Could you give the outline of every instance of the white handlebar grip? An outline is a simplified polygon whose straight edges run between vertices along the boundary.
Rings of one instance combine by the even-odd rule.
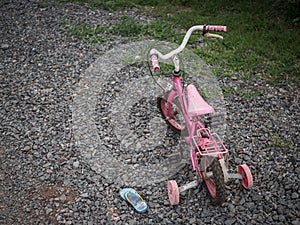
[[[158,60],[158,56],[156,54],[152,54],[154,55],[151,55],[150,59],[151,61],[152,67],[155,73],[156,72],[160,71],[160,68]]]

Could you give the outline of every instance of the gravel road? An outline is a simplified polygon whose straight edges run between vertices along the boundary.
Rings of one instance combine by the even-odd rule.
[[[83,157],[73,135],[72,106],[75,89],[86,70],[95,60],[113,47],[128,41],[123,37],[114,37],[102,44],[87,43],[72,38],[65,30],[67,21],[82,22],[93,25],[107,26],[116,23],[124,13],[141,21],[148,20],[134,9],[124,12],[109,12],[71,4],[59,4],[49,0],[46,8],[41,8],[36,0],[1,0],[0,7],[0,105],[0,224],[227,224],[300,224],[300,203],[299,130],[300,118],[299,87],[291,85],[271,86],[261,80],[246,82],[237,77],[220,79],[220,86],[233,92],[226,97],[228,134],[225,141],[230,151],[230,168],[235,168],[242,163],[247,163],[251,169],[255,184],[251,190],[244,190],[238,181],[228,182],[226,203],[221,207],[212,206],[205,189],[199,188],[190,189],[181,195],[181,204],[173,208],[168,201],[166,187],[166,182],[135,186],[149,204],[149,211],[145,214],[138,214],[119,198],[119,190],[123,187],[94,170]],[[194,178],[189,164],[172,177],[182,184]],[[101,110],[102,97],[108,94],[99,93],[98,110]],[[113,144],[112,149],[118,149],[117,143]],[[135,108],[134,113],[140,114]]]

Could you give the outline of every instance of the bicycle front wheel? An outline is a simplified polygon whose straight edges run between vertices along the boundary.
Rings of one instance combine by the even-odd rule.
[[[179,103],[176,103],[173,101],[169,103],[168,102],[166,99],[159,97],[157,100],[158,106],[163,118],[172,129],[177,132],[181,132],[185,128],[183,124],[184,122],[182,121],[184,121],[182,113],[180,109]]]
[[[209,161],[207,159],[208,165],[205,166],[206,168],[202,173],[203,178],[207,189],[210,195],[212,203],[215,205],[222,205],[226,198],[226,191],[225,186],[224,177],[221,165],[218,159],[214,157],[209,157]]]

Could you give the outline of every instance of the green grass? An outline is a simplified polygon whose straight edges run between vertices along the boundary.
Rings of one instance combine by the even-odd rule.
[[[101,27],[97,27],[93,28],[90,26],[84,23],[76,26],[72,26],[66,30],[73,36],[75,36],[81,38],[85,41],[94,43],[105,42],[105,38],[103,36],[104,31],[105,33],[106,28]]]
[[[236,91],[233,87],[227,86],[222,88],[223,94],[225,97],[230,96],[236,93]]]
[[[252,100],[258,97],[263,95],[264,93],[263,91],[257,90],[246,90],[239,88],[237,88],[229,86],[226,86],[222,88],[223,95],[226,97],[234,95],[237,96],[243,97],[243,98],[248,100]]]
[[[41,8],[47,8],[48,6],[49,5],[47,1],[40,1],[42,2],[38,2],[38,7]]]
[[[113,11],[134,6],[135,5],[131,2],[133,1],[117,0],[60,0],[60,2],[74,2],[80,4],[87,4],[93,8],[102,8],[106,10]]]
[[[285,154],[293,152],[295,154],[297,154],[297,150],[298,151],[300,150],[294,149],[294,144],[291,140],[280,136],[276,134],[275,134],[270,138],[269,142],[271,147],[276,148],[282,149],[280,150],[285,153]]]
[[[71,35],[84,41],[89,42],[104,42],[106,40],[115,36],[119,36],[128,37],[131,41],[144,39],[146,36],[159,39],[175,32],[164,24],[158,22],[154,22],[147,24],[140,24],[133,19],[127,16],[123,16],[118,23],[112,26],[106,27],[92,27],[86,23],[76,24],[72,24],[72,21],[68,21],[62,22],[66,28],[65,30]],[[175,41],[174,37],[172,40]]]
[[[284,1],[286,0],[241,0],[237,1],[223,0],[144,0],[118,0],[114,1],[92,0],[60,0],[88,4],[92,7],[101,7],[107,10],[117,10],[132,7],[138,7],[141,13],[154,17],[159,21],[144,25],[138,23],[132,19],[127,17],[123,17],[120,22],[111,28],[101,28],[94,30],[85,25],[84,29],[78,25],[68,31],[73,35],[83,37],[87,40],[98,41],[96,37],[105,36],[105,34],[114,35],[120,35],[135,38],[159,38],[173,34],[179,31],[183,31],[196,24],[215,24],[228,26],[228,31],[224,36],[224,41],[209,39],[205,38],[206,48],[194,50],[199,55],[208,63],[214,66],[213,72],[220,76],[237,76],[242,79],[252,81],[256,79],[264,79],[273,84],[280,85],[293,82],[299,86],[300,62],[300,1],[292,0]],[[178,41],[177,37],[174,41]]]

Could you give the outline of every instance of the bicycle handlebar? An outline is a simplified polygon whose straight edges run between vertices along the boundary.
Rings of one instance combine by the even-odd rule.
[[[184,49],[193,31],[200,30],[204,31],[204,33],[207,33],[208,31],[223,32],[227,32],[227,27],[225,26],[204,25],[203,25],[197,25],[199,26],[194,26],[189,29],[185,35],[185,36],[180,46],[176,49],[164,55],[157,50],[155,49],[151,49],[150,52],[150,58],[152,66],[152,67],[154,70],[154,72],[158,72],[160,69],[158,58],[160,58],[164,60],[166,60],[179,53]],[[222,38],[222,36],[218,35],[208,35],[206,36],[213,37]]]
[[[217,34],[205,33],[204,36],[207,37],[216,38],[223,39],[223,36]]]

